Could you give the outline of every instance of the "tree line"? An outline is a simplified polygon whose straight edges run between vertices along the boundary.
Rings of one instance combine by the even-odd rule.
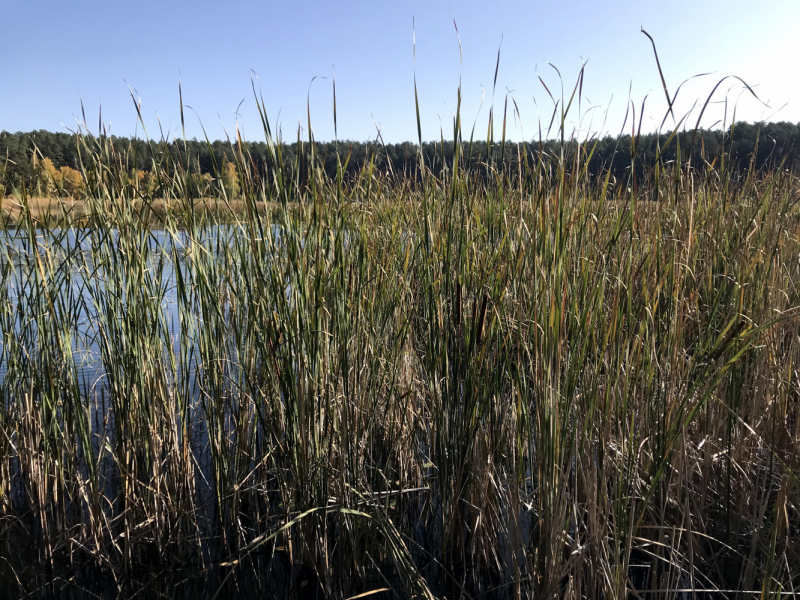
[[[658,161],[664,164],[679,160],[684,164],[690,160],[695,167],[718,167],[723,159],[734,169],[783,167],[794,169],[800,152],[800,124],[786,122],[766,123],[739,122],[725,130],[685,130],[675,134],[653,134],[611,136],[579,142],[574,140],[551,140],[522,143],[459,140],[459,166],[481,172],[503,165],[513,167],[520,161],[535,161],[543,154],[562,157],[568,165],[579,165],[593,177],[605,177],[608,173],[622,179],[634,170],[641,176]],[[212,193],[216,181],[231,195],[237,195],[235,163],[239,149],[229,142],[188,140],[153,141],[109,136],[96,141],[110,153],[128,175],[153,193],[159,192],[153,166],[168,173],[179,167],[189,175],[190,194],[197,196]],[[29,132],[0,132],[0,184],[7,194],[24,186],[32,194],[80,195],[83,185],[81,173],[88,160],[86,148],[74,134],[40,130]],[[335,177],[340,167],[344,177],[353,177],[368,165],[380,172],[412,177],[418,173],[421,158],[426,168],[437,174],[452,168],[457,145],[452,141],[424,142],[420,154],[416,143],[384,144],[379,140],[371,142],[342,141],[336,142],[313,142],[314,159],[329,177]],[[301,142],[281,143],[281,153],[286,166],[294,164],[303,168],[311,158],[312,144]],[[263,142],[244,142],[242,148],[257,175],[268,171],[268,145]]]

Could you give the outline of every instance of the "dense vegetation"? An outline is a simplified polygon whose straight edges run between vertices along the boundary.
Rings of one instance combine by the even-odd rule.
[[[34,184],[7,170],[6,183],[24,212],[0,246],[0,580],[8,597],[58,597],[598,598],[747,597],[791,595],[800,587],[800,336],[800,182],[792,170],[772,168],[770,161],[794,160],[791,138],[768,146],[763,125],[755,160],[738,146],[737,130],[699,135],[695,154],[686,150],[692,133],[662,140],[675,154],[643,155],[657,140],[561,144],[519,153],[498,143],[490,156],[464,142],[456,119],[453,144],[408,146],[383,169],[365,158],[346,162],[350,145],[309,144],[303,153],[274,141],[264,116],[264,144],[211,145],[224,172],[207,183],[216,195],[240,194],[246,210],[217,222],[218,214],[191,210],[202,143],[131,143],[82,133],[70,138],[89,210],[80,222],[37,223],[27,207]],[[45,173],[72,159],[41,144]],[[170,200],[157,233],[148,227],[155,198]],[[619,152],[619,178],[590,161],[614,157]],[[166,303],[175,304],[178,318],[167,318]],[[266,202],[278,207],[273,213],[255,210]],[[144,185],[138,169],[157,183]]]
[[[685,161],[691,156],[695,167],[703,167],[702,155],[711,164],[724,152],[735,168],[746,169],[753,160],[756,170],[783,165],[794,168],[800,155],[800,125],[785,122],[752,124],[741,122],[726,130],[683,131],[671,139],[669,134],[644,134],[635,140],[628,135],[579,142],[574,140],[566,142],[564,152],[568,161],[580,147],[588,153],[584,164],[591,176],[601,177],[608,170],[618,179],[624,178],[631,168],[631,148],[635,145],[635,166],[640,176],[652,168],[657,158],[664,162],[677,160],[679,144]],[[24,186],[42,196],[47,190],[70,194],[80,193],[80,186],[74,180],[81,168],[82,158],[74,134],[40,131],[13,134],[3,131],[0,135],[0,156],[4,160],[6,191]],[[172,140],[155,143],[111,136],[107,141],[126,158],[122,166],[132,177],[144,180],[146,185],[156,187],[160,184],[153,175],[153,164],[173,175],[176,163],[185,163],[190,179],[189,193],[198,196],[211,192],[210,179],[221,177],[236,161],[236,148],[223,141]],[[345,177],[353,177],[370,164],[384,172],[395,172],[410,176],[418,174],[420,153],[415,143],[390,144],[343,141],[323,143],[316,142],[317,163],[329,178],[335,178],[340,167],[336,157],[343,159]],[[492,159],[514,165],[525,153],[528,162],[537,162],[539,154],[561,153],[560,142],[549,140],[542,143],[532,142],[523,145],[494,143],[476,140],[467,148],[460,149],[469,167],[480,171]],[[421,153],[426,169],[438,175],[452,164],[454,149],[452,141],[423,143]],[[262,142],[244,142],[256,174],[263,176],[269,163],[267,143]],[[282,157],[288,163],[294,162],[299,153],[306,162],[311,157],[308,143],[295,142],[282,146]],[[61,171],[68,175],[62,184]]]

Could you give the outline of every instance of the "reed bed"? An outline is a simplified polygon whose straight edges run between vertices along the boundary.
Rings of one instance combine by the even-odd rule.
[[[152,167],[171,197],[154,199],[124,178],[125,157],[102,136],[78,134],[89,211],[54,228],[33,219],[24,189],[15,192],[23,212],[17,229],[6,232],[0,262],[0,366],[0,595],[7,597],[148,597],[631,598],[792,597],[800,584],[798,311],[800,279],[797,176],[786,170],[736,172],[714,161],[656,164],[625,183],[583,168],[593,140],[577,144],[578,151],[463,167],[471,148],[456,117],[454,160],[447,170],[403,176],[366,167],[356,178],[325,178],[310,141],[308,156],[287,167],[262,110],[270,158],[266,176],[257,174],[240,139],[233,141],[244,210],[225,217],[192,209],[182,157]],[[176,208],[153,214],[154,201]],[[220,186],[218,208],[230,200]]]

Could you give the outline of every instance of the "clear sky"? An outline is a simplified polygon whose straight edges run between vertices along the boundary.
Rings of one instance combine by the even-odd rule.
[[[710,75],[690,81],[681,89],[675,109],[679,119],[698,102],[688,121],[693,128],[703,103],[722,76],[739,75],[769,107],[752,98],[734,78],[722,82],[712,100],[728,100],[728,121],[736,103],[736,119],[800,121],[800,0],[710,0],[546,2],[532,1],[352,1],[348,3],[234,0],[227,1],[1,0],[0,9],[0,131],[73,130],[81,116],[82,98],[90,128],[96,132],[99,107],[110,133],[130,135],[138,130],[129,85],[140,102],[150,138],[159,136],[159,119],[165,135],[180,136],[178,81],[183,88],[187,137],[202,137],[201,122],[212,139],[222,139],[239,125],[247,139],[263,140],[251,89],[251,73],[263,94],[271,120],[279,120],[284,139],[293,140],[301,120],[305,137],[307,96],[310,100],[312,127],[317,140],[333,140],[332,77],[335,65],[339,139],[368,140],[380,129],[386,143],[417,139],[413,79],[416,70],[424,140],[451,138],[458,84],[461,77],[466,137],[477,118],[476,138],[485,138],[498,48],[501,58],[493,104],[500,115],[509,90],[518,107],[522,122],[509,118],[508,138],[537,138],[540,119],[545,130],[554,106],[538,76],[558,99],[562,85],[548,61],[560,69],[568,97],[583,63],[587,59],[580,118],[574,107],[567,130],[619,132],[630,100],[634,101],[638,121],[645,96],[643,132],[658,128],[667,106],[649,40],[639,31],[641,26],[654,37],[670,95],[686,77],[709,71]],[[724,103],[711,103],[701,123],[708,127],[723,118]],[[412,18],[415,22],[416,68],[413,60]],[[463,65],[453,20],[459,28]]]

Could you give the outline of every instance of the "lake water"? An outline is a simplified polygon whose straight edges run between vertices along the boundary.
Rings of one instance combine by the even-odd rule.
[[[106,289],[108,270],[116,268],[107,252],[110,247],[118,251],[120,232],[116,230],[101,231],[82,229],[36,231],[33,241],[27,231],[17,230],[0,231],[0,274],[5,288],[0,293],[0,391],[7,392],[9,370],[19,366],[9,364],[14,343],[24,347],[24,353],[32,358],[38,353],[39,345],[58,343],[52,339],[40,340],[38,319],[51,315],[46,299],[42,299],[39,293],[46,286],[57,306],[58,323],[50,323],[49,327],[69,333],[73,361],[83,394],[94,395],[102,390],[104,375],[100,344],[103,326],[124,315],[107,313],[111,306],[105,302],[121,291]],[[162,230],[154,230],[143,234],[140,246],[147,255],[145,280],[155,293],[173,352],[178,354],[181,342],[192,343],[181,339],[181,313],[177,292],[176,267],[186,277],[186,263],[181,259],[191,244],[185,232],[174,233]],[[233,226],[215,226],[202,230],[198,243],[210,253],[217,253],[244,231]],[[126,303],[124,298],[116,306],[125,311]],[[49,284],[41,286],[41,272]],[[184,318],[192,316],[184,305]]]
[[[44,264],[45,276],[62,283],[57,291],[63,302],[72,307],[72,324],[61,324],[71,329],[73,358],[82,384],[94,389],[102,378],[98,340],[97,308],[94,304],[92,291],[102,290],[104,282],[97,270],[92,250],[93,240],[89,231],[74,229],[66,232],[36,232],[35,244],[42,260],[63,261],[53,272],[47,273],[51,264]],[[0,343],[0,385],[5,383],[9,368],[10,336],[15,336],[17,343],[33,342],[36,346],[27,350],[35,354],[39,343],[54,343],[54,340],[39,340],[34,331],[32,336],[30,319],[39,318],[38,309],[34,306],[37,299],[35,285],[38,270],[34,254],[36,251],[26,231],[0,231],[0,264],[7,263],[11,266],[5,278],[6,292],[6,319],[3,329],[4,336]],[[174,325],[179,314],[174,289],[174,266],[170,261],[163,272],[165,295],[161,305],[168,323],[172,323],[171,334],[175,333]],[[174,242],[173,238],[163,232],[153,232],[151,244],[154,251],[170,249]],[[112,240],[119,234],[113,230],[107,233]],[[11,314],[15,316],[10,324],[8,318]]]
[[[38,231],[32,236],[21,230],[0,231],[0,359],[0,395],[6,407],[21,400],[36,382],[38,397],[49,383],[43,373],[50,367],[56,375],[49,395],[60,398],[69,378],[74,376],[77,394],[88,408],[92,431],[92,449],[98,461],[104,439],[113,438],[114,420],[125,415],[114,415],[109,399],[112,383],[108,367],[115,367],[120,354],[103,354],[103,336],[118,335],[110,346],[115,353],[125,353],[136,344],[125,337],[124,320],[131,319],[147,325],[139,330],[153,336],[156,360],[164,364],[170,395],[188,401],[187,417],[192,423],[192,445],[196,464],[202,474],[209,475],[211,460],[208,444],[208,431],[202,402],[197,335],[203,325],[190,289],[189,297],[179,298],[179,279],[192,281],[190,261],[185,258],[188,251],[204,252],[212,261],[221,255],[230,259],[230,247],[246,239],[247,232],[233,226],[214,226],[201,231],[193,243],[184,232],[153,231],[136,233],[138,239],[126,239],[116,230],[95,230],[81,229]],[[213,493],[206,476],[197,477],[198,518],[211,530],[214,519]],[[115,497],[115,464],[108,454],[100,461],[101,483],[109,498]],[[12,501],[17,509],[24,510],[22,481],[14,481],[11,492]],[[146,304],[147,311],[127,314],[131,299],[137,312]],[[131,251],[146,257],[141,261],[129,260]],[[220,353],[224,354],[227,340],[219,340]],[[63,360],[68,346],[71,359]],[[139,277],[143,285],[138,286],[134,278]],[[169,364],[170,354],[178,359]],[[271,234],[280,237],[274,227]]]

